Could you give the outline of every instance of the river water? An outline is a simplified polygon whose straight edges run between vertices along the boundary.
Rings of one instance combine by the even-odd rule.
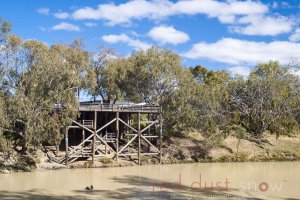
[[[50,199],[54,200],[59,199],[129,199],[181,199],[287,199],[291,200],[300,199],[300,162],[271,162],[265,163],[210,163],[167,165],[141,166],[114,168],[80,169],[68,169],[53,171],[39,171],[31,173],[0,174],[0,199]],[[89,185],[93,185],[94,190],[88,191],[83,188]]]

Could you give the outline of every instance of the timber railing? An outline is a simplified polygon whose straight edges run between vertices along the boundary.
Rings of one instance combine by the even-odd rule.
[[[94,126],[93,121],[94,120],[79,120],[78,122],[85,126],[89,128],[93,128],[93,124]]]
[[[134,112],[153,112],[157,113],[161,112],[161,107],[156,105],[145,104],[141,105],[137,104],[109,104],[94,102],[81,102],[80,105],[79,109],[82,110],[92,110],[107,111]]]

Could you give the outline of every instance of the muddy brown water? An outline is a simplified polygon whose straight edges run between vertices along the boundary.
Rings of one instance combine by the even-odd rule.
[[[68,169],[53,171],[39,171],[31,173],[0,174],[0,199],[51,199],[55,200],[60,199],[130,199],[187,199],[285,199],[289,200],[300,199],[300,162],[271,162],[265,163],[209,163],[170,165],[140,166],[115,168],[79,169]],[[83,188],[89,185],[94,185],[94,190],[88,191]]]

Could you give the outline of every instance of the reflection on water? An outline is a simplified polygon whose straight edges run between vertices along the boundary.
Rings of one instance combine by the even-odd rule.
[[[224,163],[194,164],[130,167],[116,168],[82,169],[76,169],[53,171],[43,171],[31,173],[24,173],[4,174],[0,175],[0,199],[91,199],[200,199],[300,199],[300,162],[282,162],[278,163]],[[87,191],[83,188],[90,185],[94,185],[94,191]]]

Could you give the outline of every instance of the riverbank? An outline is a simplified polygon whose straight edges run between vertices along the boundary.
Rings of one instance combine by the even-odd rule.
[[[218,144],[209,144],[199,133],[191,132],[184,137],[175,137],[165,138],[162,149],[163,155],[161,162],[163,164],[178,164],[182,163],[209,162],[256,162],[279,161],[295,161],[300,160],[300,136],[296,135],[292,137],[284,136],[279,137],[278,139],[273,135],[266,134],[265,138],[269,141],[259,144],[245,140],[238,141],[236,137],[228,136],[225,140]],[[67,167],[64,165],[50,162],[47,156],[40,150],[36,150],[25,156],[17,156],[15,155],[13,159],[4,161],[4,159],[0,160],[0,173],[9,173],[17,171],[53,170],[65,168]],[[68,166],[71,168],[99,168],[133,166],[137,165],[137,158],[134,156],[116,161],[110,158],[100,158],[96,160],[94,164],[90,161],[78,161]],[[152,157],[141,157],[141,165],[146,165],[159,164],[159,159]]]
[[[163,151],[165,162],[177,163],[184,162],[244,162],[277,161],[293,161],[300,160],[300,136],[296,135],[292,137],[286,136],[282,136],[276,139],[275,135],[265,134],[266,142],[259,144],[245,140],[239,140],[235,137],[229,136],[225,140],[218,144],[209,144],[200,134],[191,132],[184,138],[178,138],[174,137],[169,139],[165,142]]]
[[[31,173],[13,173],[8,175],[0,174],[2,184],[0,191],[0,199],[26,199],[30,200],[35,199],[41,200],[45,199],[58,200],[62,199],[87,200],[110,199],[150,200],[163,199],[167,200],[174,199],[241,199],[245,200],[262,199],[299,199],[299,181],[300,171],[298,170],[300,166],[300,162],[257,162],[253,163],[245,162],[243,163],[199,163],[185,164],[136,166],[116,168],[89,168],[84,169],[36,171]],[[88,191],[84,188],[91,185],[94,187],[94,191]],[[259,188],[268,184],[268,188]]]

